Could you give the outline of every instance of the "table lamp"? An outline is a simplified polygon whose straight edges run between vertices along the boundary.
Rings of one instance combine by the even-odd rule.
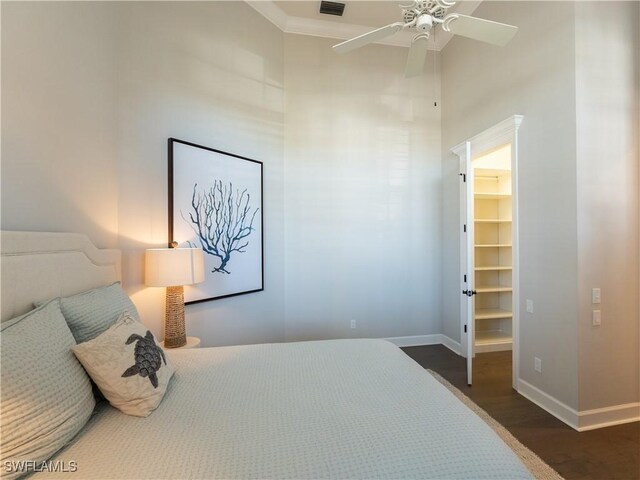
[[[146,286],[166,287],[165,339],[164,346],[168,348],[177,348],[186,344],[186,337],[184,313],[184,285],[191,285],[205,281],[203,250],[196,248],[159,248],[157,249],[147,249],[145,255],[145,282]]]

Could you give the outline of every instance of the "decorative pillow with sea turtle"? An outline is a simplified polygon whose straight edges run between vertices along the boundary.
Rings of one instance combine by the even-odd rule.
[[[87,342],[74,346],[72,350],[110,404],[124,413],[135,416],[146,417],[160,404],[174,371],[165,353],[149,330],[127,312],[124,312],[112,326],[95,338]]]

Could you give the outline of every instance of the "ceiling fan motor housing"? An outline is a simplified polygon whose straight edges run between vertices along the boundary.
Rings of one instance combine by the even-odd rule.
[[[431,15],[427,14],[421,14],[418,18],[416,24],[416,29],[421,32],[429,32],[433,25],[433,20]]]

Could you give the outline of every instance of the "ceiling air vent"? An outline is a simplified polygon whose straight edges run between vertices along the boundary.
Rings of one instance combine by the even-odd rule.
[[[322,0],[320,4],[320,13],[323,14],[342,16],[344,11],[345,5],[344,3],[334,2],[330,1],[326,1]]]

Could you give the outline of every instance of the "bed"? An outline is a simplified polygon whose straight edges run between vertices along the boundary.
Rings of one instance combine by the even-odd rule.
[[[148,418],[126,416],[105,402],[99,402],[90,420],[75,438],[51,460],[76,463],[77,473],[69,476],[77,478],[410,478],[531,478],[532,474],[493,430],[432,376],[392,344],[383,340],[357,339],[223,347],[166,351],[176,370],[162,403]],[[2,232],[2,321],[28,311],[35,301],[76,293],[120,279],[120,252],[95,248],[85,236],[73,234]],[[32,478],[59,477],[64,473],[39,472]]]

